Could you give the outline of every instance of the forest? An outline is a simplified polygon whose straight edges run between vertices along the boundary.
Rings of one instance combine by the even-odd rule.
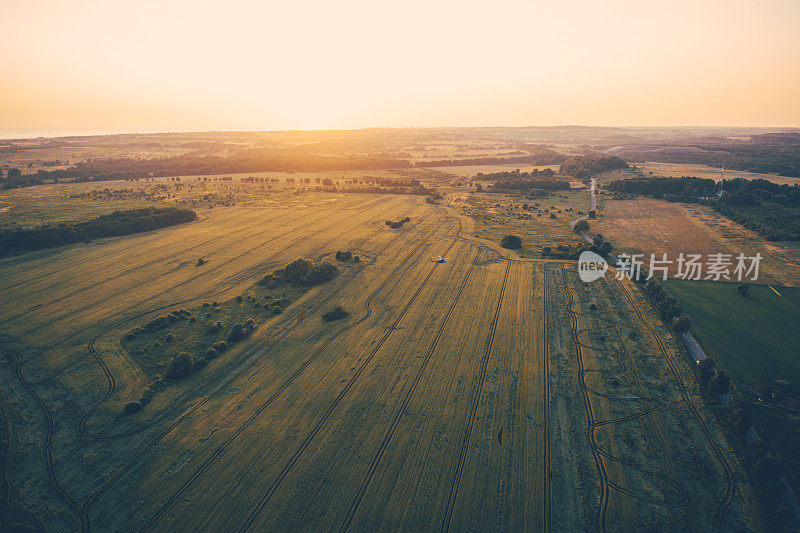
[[[612,170],[625,169],[629,168],[628,164],[620,158],[615,156],[608,156],[591,155],[587,156],[577,156],[571,157],[562,163],[559,170],[559,174],[576,178],[584,179],[603,172]]]
[[[59,224],[55,226],[46,225],[34,228],[19,228],[0,231],[0,256],[53,247],[78,242],[87,242],[94,239],[138,233],[192,221],[198,218],[193,210],[170,208],[148,208],[123,211],[118,211],[83,222]]]

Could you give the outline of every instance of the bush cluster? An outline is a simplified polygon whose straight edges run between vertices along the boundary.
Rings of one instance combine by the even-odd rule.
[[[266,276],[258,283],[269,287],[273,287],[277,286],[283,282],[295,285],[306,286],[306,287],[313,286],[326,282],[337,276],[339,272],[337,268],[327,261],[317,264],[313,264],[308,260],[299,258],[282,269],[275,270],[272,274]]]

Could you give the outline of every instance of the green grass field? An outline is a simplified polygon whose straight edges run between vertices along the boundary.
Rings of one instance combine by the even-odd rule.
[[[781,296],[765,285],[751,285],[749,297],[741,297],[736,290],[737,284],[699,281],[667,280],[665,285],[671,294],[676,297],[692,321],[694,330],[699,340],[731,375],[738,384],[744,386],[765,386],[777,379],[785,379],[795,384],[800,382],[800,288],[776,287]]]

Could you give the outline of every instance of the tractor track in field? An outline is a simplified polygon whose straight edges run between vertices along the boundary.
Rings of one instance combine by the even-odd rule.
[[[111,273],[108,273],[110,278],[126,274],[131,271],[151,265],[160,262],[160,259],[156,259],[131,267],[126,267]],[[6,287],[7,290],[15,288],[21,285],[26,285],[39,279],[48,277],[54,274],[51,272],[46,272],[10,285]],[[221,236],[217,235],[216,236],[182,250],[177,253],[186,253],[194,249],[207,244]],[[270,223],[280,218],[280,215],[266,220],[261,220],[241,229],[246,231],[265,223]],[[67,270],[77,264],[83,264],[85,260],[76,260],[60,265],[60,270]],[[133,243],[117,251],[118,254],[127,252],[129,250],[141,247],[141,243]],[[145,233],[155,233],[162,229],[173,228],[177,229],[182,226],[170,226]],[[37,289],[43,291],[52,289],[56,284]],[[145,232],[124,236],[119,238],[144,235]],[[200,223],[208,219],[206,216],[203,220],[194,221]],[[148,254],[152,254],[154,250],[148,250]],[[119,262],[110,262],[112,265]],[[164,245],[165,248],[170,245]]]
[[[101,334],[92,339],[89,344],[89,354],[93,354],[93,343],[110,330],[126,322],[134,320],[155,312],[172,307],[188,303],[205,298],[206,299],[212,298],[214,293],[210,292],[201,296],[178,301],[143,312],[131,317],[127,317],[113,326],[105,329]],[[55,377],[67,370],[76,364],[82,361],[83,357],[79,357],[69,363],[62,368],[54,372],[47,377],[42,379],[41,383]],[[425,220],[434,214],[429,212],[419,220]],[[367,238],[360,240],[363,242]],[[79,331],[76,335],[81,333]]]
[[[690,502],[689,494],[678,481],[649,468],[639,466],[633,461],[627,461],[612,455],[601,448],[599,448],[602,455],[611,461],[649,475],[669,486],[679,495],[672,500],[660,500],[639,495],[621,488],[612,481],[610,481],[612,488],[637,499],[665,507],[671,508],[688,506]],[[623,397],[607,395],[595,391],[586,385],[584,377],[584,385],[591,394],[619,401],[631,401],[654,402],[658,405],[624,416],[608,420],[597,421],[593,430],[606,425],[643,418],[653,413],[668,410],[674,401],[663,401],[656,398],[638,395],[629,397]],[[612,291],[606,279],[603,278],[600,291],[606,299],[624,305],[619,296]],[[630,360],[630,367],[637,392],[642,393],[642,384],[638,369],[634,362]],[[627,372],[628,362],[619,357],[624,354],[629,357],[627,353],[607,348],[608,351],[613,351],[622,372]],[[611,321],[618,338],[623,339],[623,334],[616,322]],[[595,350],[591,345],[584,345],[586,349]],[[601,372],[597,371],[583,371],[584,376],[590,372]],[[636,327],[631,321],[629,327]],[[662,454],[667,451],[662,449]],[[588,328],[583,331],[589,332]]]
[[[95,287],[112,281],[118,277],[162,262],[166,257],[160,257],[132,266],[128,266],[113,272],[104,272],[105,278],[100,280],[88,280],[71,287],[72,291],[56,299],[42,305],[46,307],[81,293],[87,286]],[[230,245],[237,244],[245,240],[273,231],[277,231],[286,226],[301,221],[314,213],[308,213],[290,221],[263,230],[234,241]],[[224,239],[227,235],[217,235],[188,248],[173,252],[171,255],[185,254],[196,248],[206,245],[216,240]],[[247,231],[272,222],[280,217],[256,222],[242,229],[242,231]],[[24,312],[4,319],[0,325],[7,323],[23,316]],[[55,288],[59,283],[36,289],[41,292]],[[37,277],[53,275],[50,272]],[[129,248],[135,248],[141,245],[135,244]],[[173,271],[168,271],[160,275],[168,274]],[[148,255],[152,253],[149,249]]]
[[[172,303],[162,307],[144,312],[132,317],[127,318],[109,327],[93,338],[88,345],[89,352],[97,361],[106,377],[108,383],[106,393],[84,415],[81,419],[80,424],[80,431],[82,436],[89,438],[96,438],[88,432],[88,420],[91,416],[100,406],[111,398],[116,390],[116,381],[112,373],[100,354],[95,348],[95,343],[104,335],[109,331],[124,323],[161,310],[204,298],[208,298],[208,294],[203,296]],[[324,246],[325,247],[338,240],[348,233],[357,230],[359,226],[349,228],[326,242]],[[363,238],[360,242],[365,241],[369,236]],[[298,324],[302,319],[301,317]]]
[[[378,449],[363,479],[356,497],[349,510],[345,520],[339,530],[343,532],[349,529],[372,479],[386,450],[390,443],[413,395],[437,347],[443,332],[450,319],[468,281],[476,265],[471,264],[440,326],[435,335],[432,343],[413,381],[393,419],[391,424]]]
[[[542,313],[544,322],[543,329],[544,350],[543,359],[543,387],[545,408],[544,429],[544,467],[545,487],[544,532],[549,533],[552,527],[552,482],[551,459],[550,412],[551,391],[550,374],[550,349],[547,337],[549,321],[547,311],[549,299],[549,289],[547,285],[547,262],[541,267],[542,273],[541,281],[543,285]]]
[[[684,402],[689,409],[713,452],[718,462],[725,472],[726,482],[726,489],[724,497],[717,508],[714,520],[716,529],[723,530],[726,517],[733,499],[735,488],[735,479],[733,470],[719,446],[711,434],[701,415],[689,396],[685,383],[681,377],[673,357],[663,340],[654,327],[644,317],[641,310],[624,284],[619,283],[620,287],[636,313],[638,318],[646,327],[656,341],[662,354],[667,362],[674,377],[679,386],[680,393]]]
[[[239,531],[248,531],[289,473],[294,467],[302,454],[325,424],[333,412],[355,383],[389,337],[396,329],[408,309],[422,291],[440,263],[435,263],[417,289],[404,306],[391,326],[374,347],[345,387],[329,406],[310,434],[309,434],[253,510]],[[457,219],[459,225],[454,239],[441,256],[446,255],[458,241],[462,228],[461,220]],[[368,314],[371,312],[368,305]]]
[[[6,287],[8,289],[14,288],[20,285],[24,285],[41,278],[52,275],[52,273],[44,273],[13,284]],[[255,223],[244,228],[248,230],[264,223],[270,223],[281,218],[286,213],[282,213],[272,218],[266,219],[262,219]],[[151,233],[154,234],[162,229],[174,228],[177,226],[170,226],[164,228],[123,236],[107,238],[111,239],[115,238],[120,239]],[[62,269],[67,269],[72,267],[73,265],[83,263],[86,259],[77,259],[59,266]],[[120,254],[141,246],[138,242],[127,246],[123,247],[114,253]],[[207,244],[216,238],[215,237],[198,244],[190,247],[181,251],[180,253],[186,253],[200,246]],[[371,200],[360,208],[368,209],[379,202],[376,200]],[[198,224],[204,222],[210,218],[206,214],[204,217],[193,222],[190,224]],[[233,217],[229,217],[216,221],[222,223],[230,222]],[[105,244],[99,240],[97,241],[91,241],[94,243]],[[22,272],[11,272],[10,275],[16,275]],[[354,209],[351,207],[346,207],[342,210],[350,209]],[[50,249],[43,252],[54,250]],[[152,262],[147,264],[152,264]]]
[[[119,294],[113,294],[98,300],[93,300],[89,305],[76,309],[71,310],[69,314],[58,316],[48,322],[41,324],[37,324],[37,329],[46,328],[68,316],[75,313],[80,313],[91,307],[108,300],[118,298]],[[217,271],[223,267],[224,263],[218,262],[215,266],[203,269],[200,273],[182,281],[155,295],[158,296],[190,283],[202,277]],[[301,228],[296,228],[282,234],[278,234],[243,251],[239,255],[239,257],[256,252],[259,249],[279,239],[286,238],[287,235],[295,233],[303,229]],[[269,228],[252,235],[248,235],[229,244],[228,247],[264,234],[274,233],[278,229],[274,228]],[[82,291],[75,291],[71,294],[50,302],[46,305],[51,305],[70,296],[77,294]],[[315,222],[320,223],[338,215],[338,213],[333,213],[330,217],[325,215]],[[152,282],[157,279],[170,274],[172,271],[166,271],[147,281]],[[296,237],[294,242],[290,245],[283,248],[285,250],[294,245],[302,242],[302,237]],[[305,217],[301,217],[286,224],[291,224]],[[69,341],[70,336],[60,342]],[[382,214],[392,209],[392,207],[383,211]],[[21,333],[22,336],[30,332],[25,331]],[[10,318],[1,324],[13,319],[14,318]],[[150,301],[153,297],[148,298]]]
[[[215,451],[148,520],[141,529],[145,531],[152,529],[160,518],[228,448],[235,438],[251,425],[264,410],[296,379],[309,364],[341,334],[366,321],[372,314],[371,303],[375,296],[387,286],[406,265],[405,263],[415,255],[417,251],[426,245],[424,241],[412,251],[370,295],[365,302],[365,313],[356,321],[340,329],[325,341],[281,386],[278,390],[274,393],[229,437]],[[250,522],[255,520],[272,495],[297,461],[302,453],[330,416],[333,411],[386,339],[394,330],[404,314],[401,310],[394,325],[390,327],[369,358],[364,362],[345,388],[334,401],[334,405],[329,408],[302,445],[298,450],[251,514]],[[407,309],[436,269],[435,264],[413,298],[406,304]],[[461,221],[455,218],[458,223],[457,236],[461,231]],[[448,252],[455,242],[447,248]],[[446,219],[455,217],[442,217]]]
[[[503,302],[511,265],[511,261],[507,261],[504,277],[499,296],[497,307],[490,326],[490,330],[488,335],[478,373],[478,379],[473,392],[469,415],[463,437],[455,476],[450,489],[443,523],[441,528],[443,532],[449,531],[463,472],[464,466],[469,449],[469,445],[486,376],[488,363],[494,343],[500,312]]]
[[[52,487],[72,511],[78,519],[80,524],[80,531],[84,533],[89,531],[89,520],[88,516],[77,502],[62,486],[57,476],[53,454],[53,445],[55,426],[53,415],[44,400],[36,391],[33,385],[25,380],[19,360],[20,356],[17,352],[4,348],[0,348],[14,369],[18,380],[37,403],[44,414],[47,422],[47,431],[44,449],[44,456],[49,480]]]
[[[595,421],[590,398],[585,382],[585,370],[582,357],[582,345],[579,340],[577,316],[573,308],[575,300],[573,293],[566,283],[566,276],[562,270],[564,289],[568,296],[568,312],[570,319],[570,329],[575,349],[575,355],[578,368],[579,386],[581,399],[583,404],[586,417],[588,443],[591,451],[596,472],[600,481],[600,496],[598,516],[598,524],[600,531],[606,532],[606,519],[609,494],[609,480],[593,429]]]
[[[566,274],[569,270],[565,266],[562,270],[562,281],[569,298],[568,310],[570,317],[572,338],[575,345],[580,390],[587,416],[587,431],[589,444],[601,484],[601,493],[598,517],[598,526],[601,531],[607,530],[608,503],[610,495],[610,489],[629,497],[655,505],[669,508],[686,507],[690,501],[689,493],[676,481],[660,473],[614,456],[598,445],[596,433],[599,428],[610,424],[639,419],[655,412],[668,409],[669,404],[658,405],[623,416],[606,420],[595,419],[590,397],[596,393],[586,384],[585,375],[590,372],[583,367],[582,348],[594,350],[593,346],[580,342],[580,334],[588,331],[578,329],[578,313],[574,310],[575,296],[566,279]],[[673,499],[660,499],[647,497],[621,486],[609,478],[604,459],[634,469],[655,479],[672,488],[676,495]],[[635,400],[647,400],[639,397]]]
[[[113,475],[107,478],[89,497],[84,504],[84,509],[88,511],[91,506],[102,494],[109,484],[121,475],[125,473],[143,456],[158,443],[185,419],[200,408],[211,399],[211,394],[206,394],[201,400],[176,419],[141,450],[123,467],[115,471]],[[304,320],[307,312],[316,307],[312,302],[308,302],[295,316],[282,324],[284,328],[276,335],[264,339],[254,346],[250,348],[245,356],[239,358],[226,367],[225,372],[226,378],[223,383],[214,383],[215,390],[219,390],[238,377],[239,373],[227,372],[231,368],[240,364],[245,364],[251,355],[266,345],[286,337]],[[161,416],[157,419],[143,426],[130,431],[110,436],[107,438],[115,438],[132,435],[150,427],[161,421],[174,411],[182,407],[183,402],[176,402],[176,405],[170,408]],[[331,288],[323,301],[332,298],[337,292]],[[297,374],[310,364],[317,354],[315,353],[300,369]],[[429,234],[440,226],[438,224],[430,228],[426,228]],[[406,259],[413,256],[422,246],[418,246]],[[207,381],[198,386],[198,390],[208,386]],[[392,245],[394,241],[386,244],[384,250]],[[94,437],[99,440],[105,440],[107,437]],[[441,222],[442,218],[438,218],[437,223]],[[197,398],[196,394],[188,397]],[[291,381],[298,376],[293,375]],[[426,215],[425,219],[432,215]]]
[[[17,373],[18,379],[36,400],[48,420],[48,434],[45,445],[45,453],[51,485],[64,500],[79,520],[81,524],[81,531],[89,531],[90,527],[89,514],[89,509],[91,505],[102,493],[109,484],[128,468],[119,469],[89,496],[82,506],[63,488],[57,477],[53,456],[54,421],[50,410],[43,399],[33,388],[36,383],[31,383],[25,380],[19,358],[18,353],[16,359],[9,357]],[[132,466],[136,459],[142,456],[168,434],[183,420],[190,414],[195,411],[210,398],[209,394],[184,414],[172,425],[141,451],[136,456],[126,467]],[[100,356],[99,362],[110,379],[109,386],[104,397],[113,395],[115,389],[116,380],[110,370]],[[298,319],[295,324],[289,327],[281,334],[281,338],[289,334],[303,318],[304,309],[293,320]],[[424,240],[408,257],[412,256],[425,245]],[[172,303],[157,310],[181,304]],[[135,433],[156,423],[154,423],[135,431]],[[8,355],[9,349],[0,347]],[[443,221],[447,217],[440,217],[437,222]],[[433,216],[433,212],[422,218]],[[152,310],[139,316],[155,312]],[[416,241],[422,232],[414,237]],[[434,229],[428,229],[429,234]],[[383,247],[388,248],[391,243]],[[264,341],[275,340],[271,338]],[[440,226],[436,224],[435,229]],[[91,344],[96,341],[96,337]],[[114,435],[118,437],[124,435]],[[128,435],[133,433],[124,433]]]

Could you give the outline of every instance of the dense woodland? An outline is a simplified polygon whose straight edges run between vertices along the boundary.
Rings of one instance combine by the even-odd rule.
[[[725,137],[712,137],[704,139],[688,139],[684,141],[672,141],[655,145],[645,144],[624,147],[619,153],[631,161],[650,161],[689,164],[700,164],[744,171],[776,174],[793,177],[800,177],[800,133],[783,132],[759,134],[744,140],[732,139]]]
[[[0,231],[0,255],[12,254],[39,249],[54,247],[77,242],[86,242],[99,238],[124,235],[148,231],[195,220],[198,216],[193,210],[171,208],[148,208],[125,211],[118,211],[83,222],[71,223],[63,223],[53,226],[47,225],[35,228],[10,229]]]
[[[565,161],[560,167],[559,174],[576,178],[584,179],[606,171],[630,168],[628,164],[620,158],[615,156],[608,156],[593,155],[589,156],[579,156],[571,157]]]
[[[567,190],[571,187],[569,181],[564,180],[554,179],[555,173],[552,169],[546,169],[542,170],[534,169],[529,172],[522,172],[518,169],[511,171],[505,171],[485,174],[481,172],[477,173],[475,179],[482,181],[490,181],[494,182],[493,186],[488,190],[499,192],[527,192],[533,190]]]

